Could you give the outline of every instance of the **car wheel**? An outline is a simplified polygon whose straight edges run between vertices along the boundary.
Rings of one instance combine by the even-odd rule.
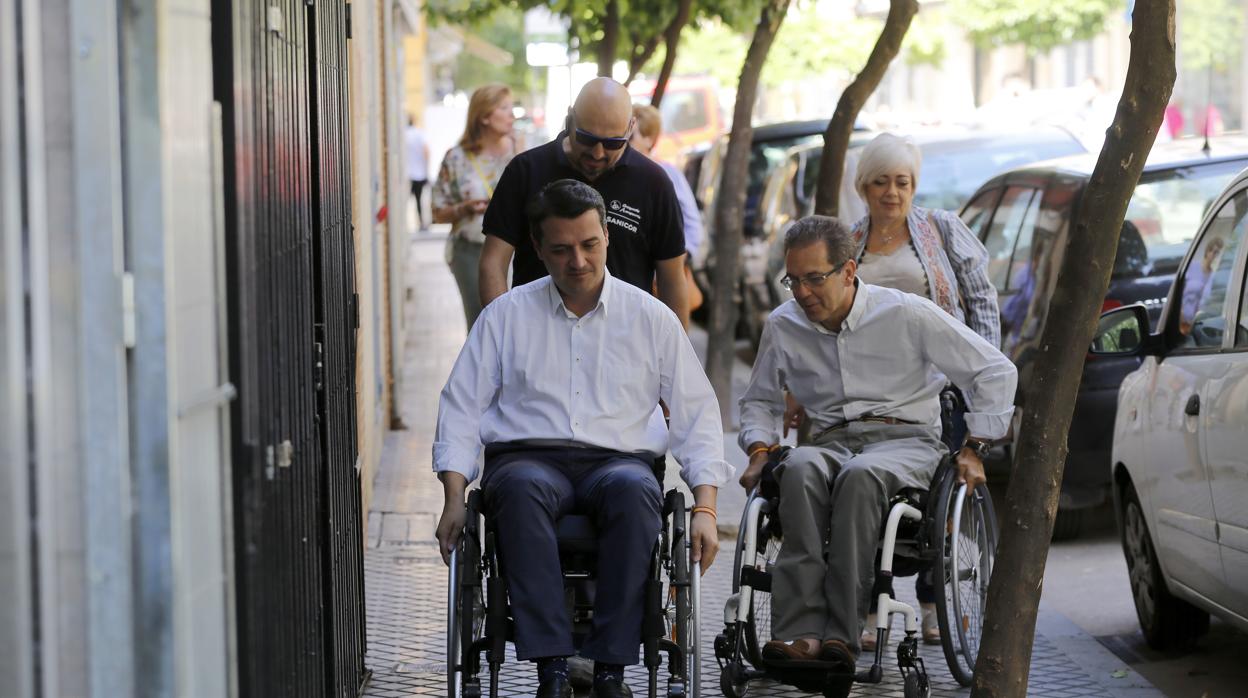
[[[1191,645],[1209,629],[1209,614],[1179,598],[1172,596],[1168,591],[1139,500],[1133,487],[1128,484],[1120,527],[1132,594],[1139,622],[1149,646],[1158,650]]]
[[[1087,509],[1063,509],[1059,508],[1056,515],[1051,540],[1056,541],[1070,540],[1076,538],[1081,534]]]

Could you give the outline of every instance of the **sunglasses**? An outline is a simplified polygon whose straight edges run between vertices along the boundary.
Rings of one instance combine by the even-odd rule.
[[[583,130],[579,128],[575,128],[575,136],[578,143],[589,148],[601,144],[605,150],[612,151],[619,150],[629,143],[630,138],[626,136],[618,137],[602,137]]]

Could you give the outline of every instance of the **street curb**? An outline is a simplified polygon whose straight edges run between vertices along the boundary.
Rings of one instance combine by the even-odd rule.
[[[1041,602],[1036,625],[1036,635],[1044,635],[1063,654],[1089,677],[1094,678],[1105,691],[1104,695],[1125,698],[1148,698],[1165,696],[1145,678],[1106,648],[1094,637],[1086,632],[1065,616]]]

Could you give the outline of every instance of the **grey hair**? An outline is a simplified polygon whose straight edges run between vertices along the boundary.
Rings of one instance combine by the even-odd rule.
[[[922,162],[921,150],[909,138],[905,138],[889,133],[881,133],[864,147],[858,162],[854,180],[855,191],[866,201],[866,185],[882,174],[902,170],[908,171],[911,175],[912,187],[916,189]]]
[[[825,243],[828,261],[835,269],[854,256],[855,246],[849,228],[837,218],[819,215],[810,215],[799,220],[787,230],[784,240],[784,250],[785,254],[792,250],[820,242]]]

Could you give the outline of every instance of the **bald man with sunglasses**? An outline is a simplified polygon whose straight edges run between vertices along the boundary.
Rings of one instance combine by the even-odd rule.
[[[685,251],[682,214],[672,184],[661,167],[628,145],[635,127],[630,96],[624,86],[608,78],[595,78],[582,89],[566,119],[563,131],[551,142],[522,153],[512,160],[500,179],[484,217],[483,228],[487,237],[481,254],[479,282],[483,307],[508,290],[508,267],[512,269],[512,285],[519,286],[547,275],[530,242],[524,216],[525,207],[549,182],[574,178],[593,187],[605,200],[610,244],[606,266],[613,276],[648,292],[657,286],[658,296],[687,327],[689,314],[684,271]]]

